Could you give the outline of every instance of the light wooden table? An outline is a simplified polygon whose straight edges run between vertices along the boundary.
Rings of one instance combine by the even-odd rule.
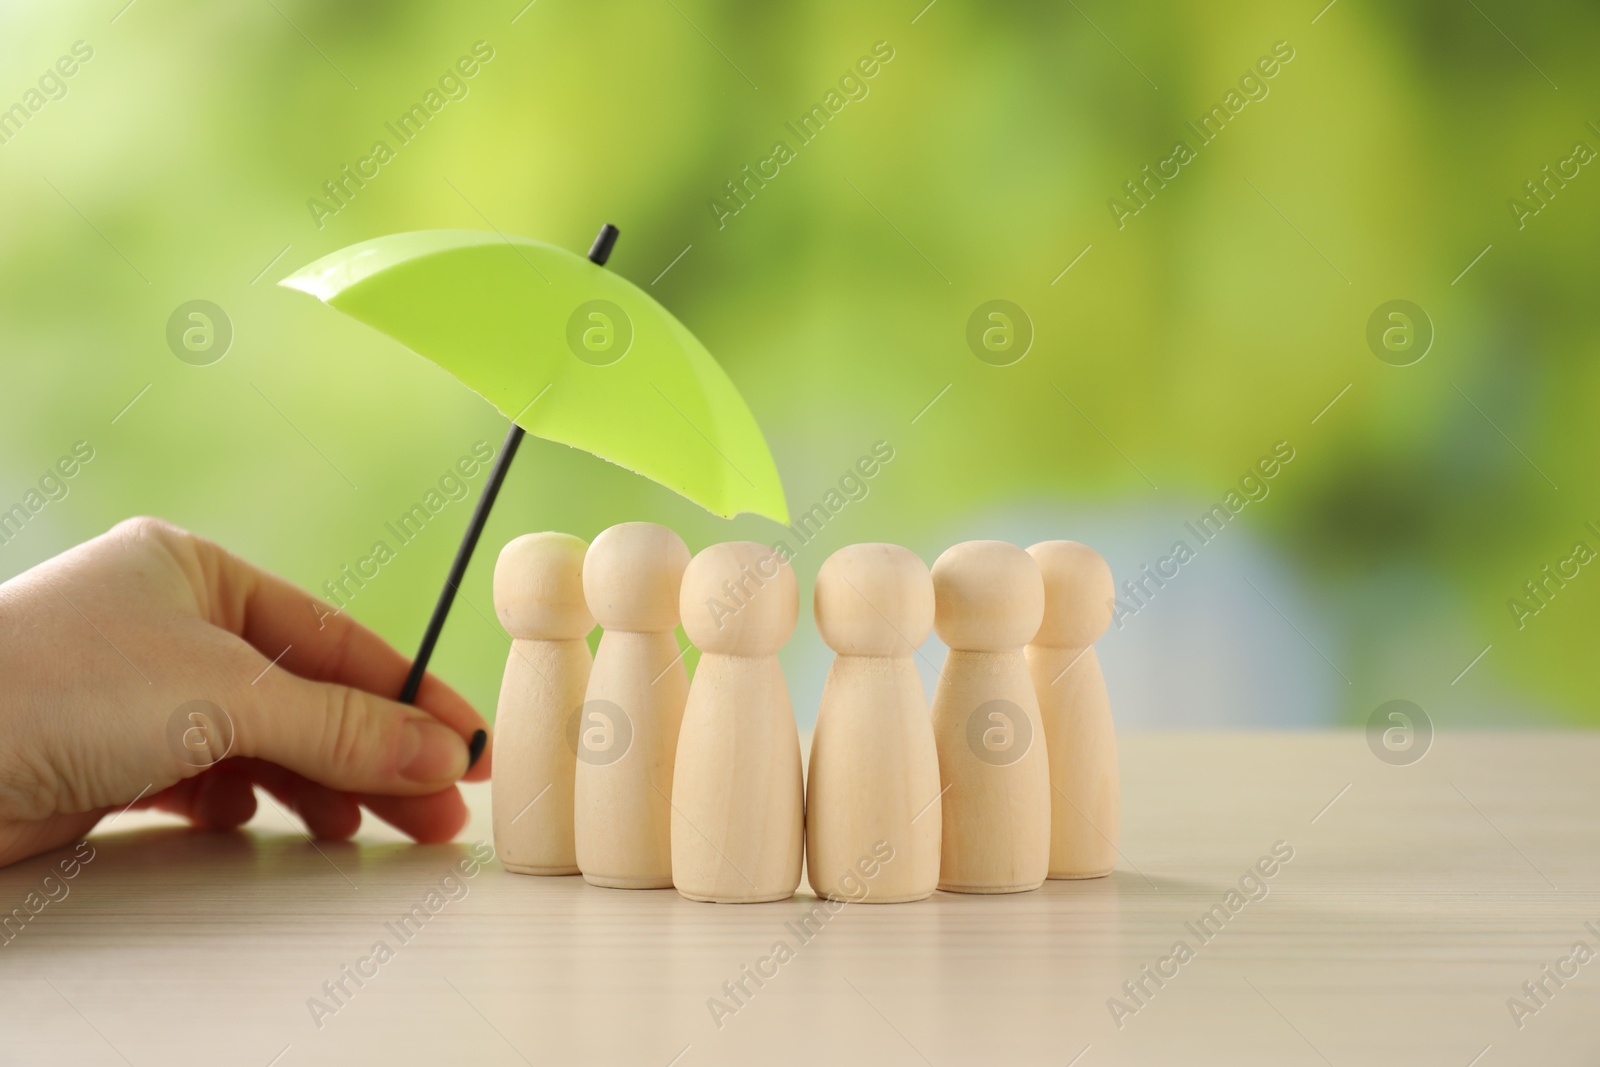
[[[624,892],[507,874],[491,862],[405,943],[388,926],[436,888],[469,846],[410,847],[369,828],[359,844],[312,846],[272,810],[241,835],[198,834],[129,814],[91,839],[96,857],[0,951],[0,1062],[8,1064],[570,1064],[1051,1064],[1412,1065],[1594,1064],[1600,1054],[1600,957],[1577,970],[1519,1030],[1506,1002],[1582,942],[1600,951],[1600,734],[1443,734],[1416,765],[1386,766],[1354,734],[1128,735],[1123,745],[1124,861],[1111,878],[1006,897],[936,896],[915,905],[846,907],[803,944],[790,926],[819,904],[807,894],[782,904],[730,907],[685,902],[672,892]],[[1260,900],[1243,905],[1205,944],[1189,928],[1280,840],[1294,849]],[[1119,1029],[1106,1002],[1162,957],[1181,939],[1195,952]],[[306,1003],[382,940],[395,953],[319,1027]],[[718,1028],[707,1005],[782,939],[795,953]],[[0,872],[0,908],[20,906],[53,866],[45,857]],[[487,790],[473,789],[474,823],[462,840],[489,839]]]

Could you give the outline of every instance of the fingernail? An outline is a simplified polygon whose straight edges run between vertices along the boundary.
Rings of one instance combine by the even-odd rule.
[[[416,782],[453,782],[466,772],[465,748],[458,734],[443,725],[429,721],[415,721],[406,724],[401,738],[399,757],[399,773],[405,779]]]
[[[480,729],[475,731],[468,746],[468,770],[470,771],[482,755],[487,743],[487,730]]]

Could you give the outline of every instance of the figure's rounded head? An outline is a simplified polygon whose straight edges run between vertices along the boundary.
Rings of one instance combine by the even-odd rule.
[[[583,588],[590,611],[603,628],[644,633],[670,631],[678,624],[678,592],[690,553],[681,538],[667,527],[645,521],[617,524],[599,534],[589,548],[582,567]]]
[[[503,626],[514,638],[555,640],[582,638],[594,628],[595,621],[584,601],[583,568],[587,543],[577,537],[557,531],[525,534],[507,543],[498,556],[493,581],[495,609]]]
[[[1082,648],[1094,643],[1104,634],[1113,617],[1115,586],[1109,566],[1096,550],[1077,542],[1059,540],[1038,543],[1027,550],[1040,568],[1045,590],[1045,610],[1040,630],[1032,642],[1040,645],[1064,648]]]
[[[969,651],[1001,651],[1021,648],[1036,635],[1043,615],[1044,589],[1038,566],[1026,551],[1010,543],[984,540],[960,543],[942,554],[931,569],[935,593],[935,629],[949,648]]]
[[[846,546],[827,558],[818,572],[814,594],[814,613],[819,633],[832,650],[842,654],[866,656],[911,656],[930,633],[934,616],[934,589],[927,565],[908,549],[892,544],[866,543]]]
[[[686,635],[702,652],[747,656],[771,655],[781,648],[791,635],[798,616],[798,586],[792,569],[781,555],[766,545],[753,542],[727,542],[707,547],[693,558],[684,574],[680,596],[680,611]]]

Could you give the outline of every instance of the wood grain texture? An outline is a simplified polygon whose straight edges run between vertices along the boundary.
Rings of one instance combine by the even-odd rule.
[[[585,638],[596,624],[583,599],[582,568],[587,543],[571,535],[550,532],[524,535],[508,543],[498,557],[494,578],[496,614],[512,638],[495,715],[495,749],[502,761],[491,790],[494,813],[494,844],[503,867],[532,876],[579,874],[574,837],[574,782],[577,759],[577,717],[584,699],[593,659]]]
[[[1024,550],[1001,541],[968,541],[944,551],[930,571],[936,595],[935,629],[949,649],[930,704],[943,792],[939,889],[978,894],[1004,894],[1037,889],[1046,879],[1050,858],[1050,774],[1038,696],[1025,659],[1024,646],[1040,629],[1045,591],[1037,563]]]
[[[528,875],[553,876],[579,874],[574,836],[574,812],[577,718],[584,700],[592,658],[584,640],[539,640],[514,638],[502,682],[496,717],[495,751],[502,757],[501,770],[493,776],[494,842],[500,860],[509,869]]]
[[[678,591],[690,554],[678,534],[655,523],[631,522],[610,527],[595,538],[583,561],[583,591],[588,608],[604,630],[591,669],[579,724],[574,789],[574,832],[577,863],[586,880],[596,885],[622,889],[652,889],[672,886],[670,803],[679,730],[688,690],[688,678],[673,631],[678,621]]]
[[[694,557],[684,574],[679,604],[686,637],[702,651],[683,714],[671,800],[671,866],[675,888],[690,900],[728,904],[774,902],[789,899],[802,878],[804,842],[803,758],[787,684],[776,654],[792,634],[799,612],[795,574],[782,557],[756,542],[727,542],[707,547]]]
[[[1093,643],[1104,635],[1112,619],[1116,590],[1108,565],[1092,548],[1072,541],[1047,541],[1029,547],[1044,582],[1045,606],[1041,628],[1024,651],[1038,698],[1047,748],[1051,793],[1049,878],[1102,877],[1116,867],[1119,829],[1119,785],[1115,730],[1106,684]]]
[[[913,657],[933,627],[934,593],[928,566],[906,548],[886,544],[856,544],[835,552],[820,568],[815,586],[814,615],[819,635],[836,654],[819,703],[806,779],[806,861],[811,888],[818,896],[862,902],[899,903],[923,899],[935,890],[939,877],[942,813],[938,758],[929,706]]]
[[[160,816],[125,814],[91,838],[96,856],[0,950],[0,1064],[239,1065],[618,1063],[684,1067],[706,1064],[1032,1064],[1429,1065],[1592,1065],[1600,1054],[1600,959],[1586,965],[1517,1029],[1505,1002],[1582,940],[1599,949],[1600,843],[1600,736],[1589,734],[1458,734],[1445,731],[1422,762],[1402,768],[1377,761],[1360,734],[1124,735],[1121,858],[1108,879],[1048,882],[1037,892],[999,897],[937,893],[918,903],[828,911],[815,897],[733,908],[690,902],[671,890],[617,894],[571,878],[514,877],[490,861],[472,878],[458,873],[470,845],[410,847],[374,823],[356,844],[308,844],[270,804],[245,834],[200,834],[161,824]],[[1294,853],[1204,944],[1189,931],[1280,841]],[[1106,1004],[1184,939],[1194,956],[1118,1028]],[[394,954],[318,1029],[306,1002],[385,940]],[[0,870],[0,911],[20,907],[71,849]],[[487,786],[468,787],[475,820],[461,841],[491,840]],[[433,893],[442,906],[402,942],[389,928]],[[751,978],[781,940],[793,954],[758,985]],[[735,1005],[723,986],[742,981],[751,992]],[[714,1021],[708,999],[730,1006]]]

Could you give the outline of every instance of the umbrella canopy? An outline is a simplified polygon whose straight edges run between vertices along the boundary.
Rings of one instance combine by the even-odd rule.
[[[730,379],[699,341],[654,299],[619,275],[566,250],[530,239],[475,231],[437,230],[395,234],[353,245],[307,265],[281,282],[366,323],[437,363],[533,435],[581,449],[650,478],[725,518],[747,511],[787,524],[789,516],[776,467],[758,424]]]

